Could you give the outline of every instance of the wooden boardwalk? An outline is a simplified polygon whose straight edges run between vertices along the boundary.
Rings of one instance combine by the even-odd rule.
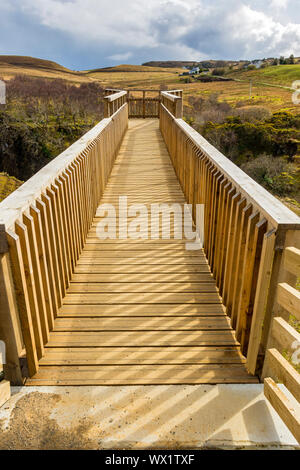
[[[47,345],[37,374],[27,381],[26,385],[100,385],[234,383],[256,383],[259,379],[248,374],[233,331],[226,315],[205,257],[202,251],[185,251],[185,240],[98,240],[96,228],[100,218],[97,213],[71,283]],[[139,203],[148,204],[158,202],[183,204],[185,200],[159,129],[159,120],[131,120],[101,202],[118,205],[118,197],[128,195],[128,204]]]

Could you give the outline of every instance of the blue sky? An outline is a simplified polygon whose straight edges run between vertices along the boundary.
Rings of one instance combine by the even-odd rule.
[[[294,54],[300,56],[300,0],[109,0],[0,0],[0,54],[15,55],[27,55],[56,61],[67,67],[77,70],[87,69],[123,63],[139,64],[151,60],[194,60],[217,59],[250,59]]]

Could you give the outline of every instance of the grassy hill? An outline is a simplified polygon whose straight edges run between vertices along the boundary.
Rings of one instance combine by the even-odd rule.
[[[84,72],[86,76],[95,80],[100,81],[103,87],[128,88],[159,88],[161,84],[171,86],[179,82],[179,74],[184,70],[180,68],[167,68],[138,65],[123,64],[118,66],[96,69]]]
[[[300,80],[300,64],[293,65],[280,65],[267,67],[254,70],[239,70],[226,73],[230,77],[245,80],[249,80],[251,79],[255,81],[269,83],[274,85],[278,85],[291,87],[292,83],[296,80]]]
[[[172,79],[182,72],[181,68],[174,69],[158,67],[151,67],[139,65],[123,64],[115,66],[82,71],[73,71],[55,62],[36,58],[21,56],[14,56],[0,55],[0,79],[9,80],[17,75],[25,75],[31,77],[53,79],[59,78],[74,83],[81,83],[98,81],[103,82],[104,86],[108,86],[112,85],[117,86],[124,81],[124,74],[129,74],[127,82],[131,82],[131,86],[137,86],[142,81],[146,80],[147,84],[152,81],[158,83],[165,79],[167,80]]]
[[[120,72],[155,72],[159,73],[164,72],[169,73],[176,72],[181,73],[182,71],[182,67],[173,67],[171,72],[169,67],[152,66],[138,65],[125,64],[121,64],[113,67],[109,67],[101,68],[96,69],[85,72],[89,74],[93,73]]]
[[[55,62],[42,59],[35,58],[27,56],[17,56],[1,55],[0,60],[1,64],[7,64],[20,67],[51,70],[61,71],[65,72],[72,73],[72,71],[66,68]]]
[[[14,56],[0,55],[0,78],[8,80],[20,74],[29,76],[31,77],[46,78],[50,79],[59,78],[75,83],[79,83],[91,81],[91,78],[87,77],[85,73],[73,71],[60,65],[55,62],[41,59],[24,56]]]

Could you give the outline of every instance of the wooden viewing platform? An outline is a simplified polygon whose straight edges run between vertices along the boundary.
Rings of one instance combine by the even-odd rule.
[[[281,353],[293,354],[295,345],[300,343],[300,334],[288,323],[290,312],[300,321],[299,292],[294,289],[299,271],[300,225],[299,218],[231,162],[182,119],[182,91],[161,92],[157,98],[128,96],[125,90],[109,90],[105,100],[105,118],[77,142],[47,165],[0,204],[0,338],[6,345],[5,379],[15,384],[36,385],[105,385],[255,383],[265,378],[266,395],[295,436],[300,439],[300,412],[272,379],[282,382],[299,401],[300,376]],[[204,207],[204,244],[202,250],[188,251],[185,239],[99,239],[96,228],[104,216],[98,207],[103,204],[119,205],[119,196],[127,196],[129,204],[145,204],[148,209],[152,203],[191,204],[194,222],[196,203]],[[139,214],[129,214],[130,223]],[[129,115],[144,119],[128,119]]]

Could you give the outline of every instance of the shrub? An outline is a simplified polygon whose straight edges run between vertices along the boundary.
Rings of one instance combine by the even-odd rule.
[[[236,109],[233,111],[234,115],[240,117],[241,121],[246,122],[244,121],[252,122],[259,121],[263,121],[271,118],[271,113],[267,108],[256,106],[253,106],[249,107],[245,107]]]
[[[241,167],[247,174],[264,187],[279,196],[283,196],[292,193],[299,188],[299,183],[294,176],[292,167],[282,158],[277,158],[267,155],[263,155],[254,159],[253,159],[246,163],[241,165]]]
[[[219,76],[224,76],[225,74],[225,69],[223,68],[215,68],[214,70],[213,68],[212,75]]]
[[[103,90],[98,83],[87,83],[79,86],[71,85],[61,80],[54,80],[36,79],[25,76],[17,76],[7,83],[7,106],[0,108],[0,170],[5,172],[21,180],[25,180],[30,177],[61,152],[85,133],[97,122],[103,117],[103,105],[102,100]]]

